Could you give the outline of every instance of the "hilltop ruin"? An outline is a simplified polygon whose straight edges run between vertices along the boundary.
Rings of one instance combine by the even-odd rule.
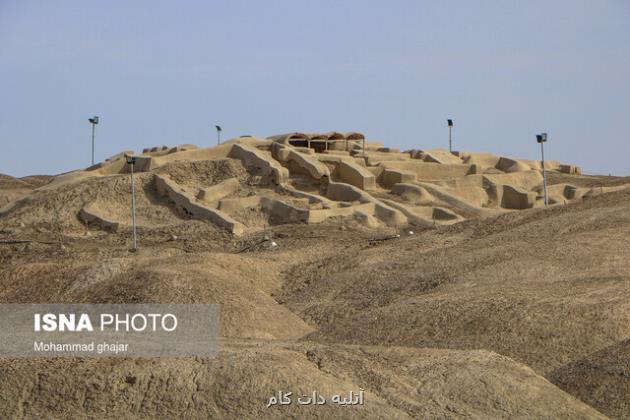
[[[297,223],[320,223],[331,218],[348,218],[370,227],[382,226],[397,227],[411,226],[424,227],[456,223],[468,218],[496,215],[505,212],[543,206],[541,161],[521,160],[486,153],[456,152],[414,149],[402,152],[397,148],[384,147],[383,143],[366,140],[363,134],[356,132],[304,133],[294,132],[261,139],[249,136],[232,139],[216,147],[202,148],[192,145],[147,148],[137,156],[135,168],[144,183],[145,206],[167,203],[181,217],[206,220],[237,235],[276,224]],[[128,223],[127,212],[113,207],[118,199],[102,196],[85,199],[77,215],[83,223],[113,231]],[[109,178],[113,175],[128,173],[130,168],[123,155],[134,152],[124,152],[86,169],[58,176],[44,190],[90,178]],[[550,204],[562,204],[603,191],[566,184],[556,184],[549,188]],[[580,175],[580,167],[549,160],[545,165],[548,171],[574,175]],[[26,198],[16,201],[0,211],[5,214],[20,206]],[[194,173],[205,165],[201,173]]]

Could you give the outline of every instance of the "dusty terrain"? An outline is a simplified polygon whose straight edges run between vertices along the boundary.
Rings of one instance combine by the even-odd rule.
[[[0,265],[0,303],[93,302],[221,303],[221,354],[215,359],[0,359],[0,418],[630,418],[629,352],[630,322],[630,199],[629,178],[579,175],[579,168],[553,162],[549,168],[550,207],[543,207],[540,163],[475,154],[454,155],[441,151],[364,150],[360,139],[347,136],[331,154],[312,138],[279,136],[268,141],[236,140],[216,148],[149,148],[136,165],[140,250],[130,254],[129,169],[119,156],[88,169],[50,178],[0,177]],[[331,393],[365,390],[365,405],[353,407],[303,406],[264,406],[268,397],[279,391]]]

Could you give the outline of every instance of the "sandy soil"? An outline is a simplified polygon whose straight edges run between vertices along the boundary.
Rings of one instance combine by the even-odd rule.
[[[128,218],[128,177],[121,175],[87,178],[49,190],[32,190],[44,184],[30,184],[28,198],[0,219],[0,302],[104,302],[221,303],[223,348],[217,359],[0,359],[0,418],[581,418],[630,417],[627,342],[630,330],[630,191],[612,192],[548,209],[537,208],[424,229],[369,228],[349,218],[331,218],[318,225],[259,225],[261,229],[236,238],[208,222],[184,217],[154,191],[149,174],[138,174],[140,253],[129,254],[130,236],[126,226],[113,234],[83,223],[76,215],[88,202],[110,217]],[[190,189],[237,177],[246,189],[264,188],[237,164],[200,162],[167,164],[159,169]],[[266,398],[282,389],[297,393],[366,390],[366,404],[355,408],[285,406],[265,408]],[[574,185],[596,186],[625,184],[616,178],[570,176]],[[3,177],[0,191],[9,191],[28,182]],[[399,233],[400,239],[378,240]]]

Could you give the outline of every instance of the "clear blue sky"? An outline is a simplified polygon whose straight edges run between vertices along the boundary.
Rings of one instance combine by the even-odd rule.
[[[263,136],[290,131],[360,130],[370,138],[403,148],[430,148],[447,146],[446,118],[455,119],[454,149],[493,152],[516,157],[538,158],[539,152],[534,135],[548,130],[547,158],[580,164],[588,173],[630,175],[630,0],[370,1],[366,0],[206,1],[54,1],[0,0],[0,172],[13,175],[52,174],[87,166],[90,161],[90,126],[86,118],[99,114],[102,124],[97,127],[97,161],[123,150],[184,143],[215,144],[214,123],[224,126],[224,138],[247,134]]]

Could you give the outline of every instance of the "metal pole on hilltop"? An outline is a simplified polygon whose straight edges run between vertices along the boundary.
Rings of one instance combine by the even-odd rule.
[[[547,182],[545,162],[544,153],[544,144],[547,140],[547,133],[542,133],[536,136],[537,140],[541,147],[541,159],[543,178],[544,203],[546,207],[548,205]]]
[[[221,135],[222,129],[219,125],[215,125],[215,126],[217,133],[217,145],[220,145],[221,143]]]
[[[452,134],[453,120],[451,119],[447,119],[447,123],[449,128],[449,152],[453,153],[452,152]]]
[[[127,162],[130,166],[131,181],[132,199],[132,248],[129,250],[132,252],[136,252],[138,248],[137,243],[136,220],[136,213],[135,192],[134,173],[134,169],[136,157],[126,155]]]
[[[88,120],[92,125],[92,138],[91,136],[92,144],[91,165],[93,166],[95,163],[95,128],[98,123],[99,123],[99,119],[98,115],[93,117],[88,119]]]

